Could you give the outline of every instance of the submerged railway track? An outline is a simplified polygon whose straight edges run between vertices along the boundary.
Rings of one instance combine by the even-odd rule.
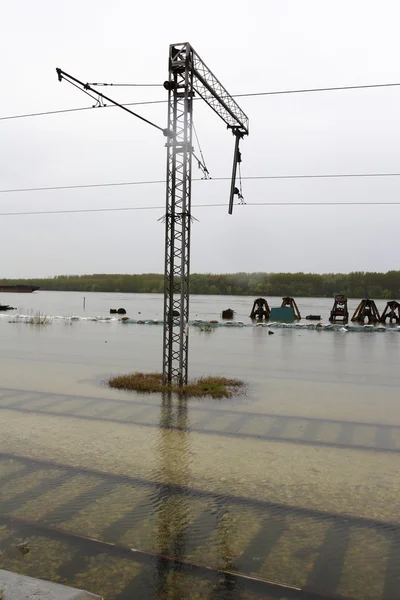
[[[386,548],[386,557],[380,564],[380,593],[370,597],[392,600],[398,598],[398,581],[400,562],[400,524],[222,494],[182,486],[159,483],[141,478],[124,476],[6,453],[0,453],[0,510],[2,566],[15,566],[15,540],[28,539],[32,549],[22,568],[39,552],[44,563],[55,558],[47,555],[45,539],[59,543],[66,550],[51,578],[78,585],[91,573],[98,560],[106,571],[109,559],[114,569],[127,561],[133,564],[135,574],[132,578],[129,568],[122,570],[124,586],[106,597],[127,600],[134,590],[142,590],[140,598],[153,598],[155,581],[166,590],[178,571],[181,585],[198,580],[207,583],[209,589],[205,598],[281,598],[319,600],[323,598],[365,598],[352,593],[351,574],[357,568],[357,581],[372,568],[362,546],[355,552],[360,543]],[[285,569],[279,566],[280,560],[286,565],[286,579],[282,579]],[[278,581],[289,581],[287,585],[274,582],[274,572]]]
[[[160,419],[160,405],[150,400],[132,402],[98,397],[80,397],[72,395],[25,391],[0,388],[0,410],[10,410],[14,412],[59,417],[66,417],[79,420],[120,424],[128,424],[158,429],[163,428],[209,435],[244,439],[256,439],[309,446],[338,448],[377,452],[386,452],[400,454],[400,425],[308,417],[294,415],[272,414],[207,407],[198,404],[190,407],[190,415],[179,425]]]
[[[325,599],[398,600],[400,585],[400,520],[387,520],[270,501],[266,485],[264,498],[215,491],[193,486],[184,478],[141,477],[136,474],[122,474],[25,455],[17,452],[0,452],[0,563],[2,567],[91,589],[111,600],[186,598],[214,600],[320,600]],[[188,432],[204,435],[286,443],[364,452],[367,461],[370,452],[400,453],[400,426],[238,411],[233,409],[193,404],[183,418],[172,419],[159,402],[137,400],[131,401],[4,389],[0,390],[0,414],[12,413],[69,419]],[[20,555],[14,546],[22,539],[28,540],[31,550],[25,557]]]

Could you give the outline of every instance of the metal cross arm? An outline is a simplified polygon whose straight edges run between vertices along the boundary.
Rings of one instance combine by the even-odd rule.
[[[173,44],[171,63],[171,67],[177,66],[189,58],[188,65],[192,73],[193,78],[192,83],[193,89],[218,115],[226,124],[229,128],[234,129],[243,135],[248,135],[249,131],[249,120],[247,116],[217,78],[208,67],[189,43]]]
[[[186,70],[190,73],[191,85],[191,91],[190,102],[196,94],[204,100],[220,117],[235,136],[235,145],[233,161],[231,186],[228,213],[232,214],[235,194],[243,201],[243,196],[236,186],[236,176],[238,165],[240,170],[241,154],[239,148],[240,139],[249,134],[249,120],[247,116],[208,67],[189,43],[171,45],[170,54],[170,72],[182,72]],[[171,84],[171,80],[164,85],[168,88]]]
[[[164,133],[164,137],[172,137],[172,133],[167,129],[161,127],[138,114],[129,109],[124,105],[119,103],[94,89],[90,84],[82,82],[59,68],[56,68],[59,81],[62,82],[63,79],[89,95],[92,98],[98,102],[106,100],[108,102],[118,107]],[[97,98],[88,93],[91,92],[97,96]],[[97,105],[101,107],[101,104]]]
[[[243,135],[248,135],[249,131],[249,119],[213,73],[212,73],[192,47],[193,59],[193,85],[194,89],[211,108],[216,112],[229,128],[236,130]]]

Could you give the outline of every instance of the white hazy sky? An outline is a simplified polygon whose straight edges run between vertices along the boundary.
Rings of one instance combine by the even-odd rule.
[[[145,3],[134,0],[15,0],[0,2],[0,50],[2,54],[0,116],[91,105],[90,99],[67,83],[57,82],[56,66],[85,81],[161,83],[167,78],[168,44],[189,41],[231,94],[285,89],[400,82],[400,4],[395,0],[339,0],[329,2],[318,0],[204,0],[200,3],[176,3],[159,0]],[[237,207],[230,218],[226,208],[193,209],[197,221],[192,228],[192,272],[281,271],[338,271],[399,269],[400,245],[398,232],[400,206],[296,207]],[[400,87],[238,99],[250,119],[250,136],[242,143],[243,176],[347,173],[400,172]],[[47,116],[0,121],[0,189],[165,179],[165,140],[161,133],[115,107]],[[46,276],[69,273],[163,272],[164,228],[157,220],[164,213],[162,209],[127,212],[18,216],[1,216],[2,277]],[[400,177],[372,179],[244,181],[244,193],[246,202],[378,202],[399,200]],[[0,194],[1,213],[129,206],[164,206],[164,184],[151,185]],[[230,175],[234,139],[211,109],[197,102],[194,118],[210,174],[218,178]],[[193,184],[193,203],[228,203],[229,182],[206,181]],[[164,88],[107,88],[109,95],[122,102],[166,99]],[[138,107],[137,112],[166,127],[166,104]]]

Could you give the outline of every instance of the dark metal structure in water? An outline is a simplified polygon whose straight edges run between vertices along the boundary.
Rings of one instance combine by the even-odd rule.
[[[301,320],[301,315],[295,299],[291,297],[283,297],[282,300],[281,308],[292,308],[295,315],[296,320]]]
[[[330,322],[334,323],[339,322],[348,323],[349,314],[347,304],[348,301],[346,296],[340,294],[335,296],[333,307],[330,314]]]
[[[394,300],[388,302],[379,320],[382,323],[386,323],[388,319],[390,324],[395,323],[400,323],[400,303]]]
[[[369,324],[374,324],[380,321],[380,316],[374,300],[366,299],[362,299],[355,311],[351,320],[353,322],[364,323],[367,318]]]
[[[250,314],[250,318],[254,320],[264,320],[262,319],[268,320],[270,316],[270,308],[267,301],[261,297],[254,300],[253,306]]]

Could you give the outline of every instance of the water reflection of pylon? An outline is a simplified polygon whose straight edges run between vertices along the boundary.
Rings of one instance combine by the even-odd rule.
[[[177,600],[181,597],[180,593],[181,565],[177,562],[172,570],[170,561],[166,561],[163,557],[185,558],[187,541],[187,528],[190,522],[188,498],[177,490],[175,486],[187,487],[190,474],[188,428],[187,399],[183,398],[173,400],[170,393],[163,393],[161,404],[157,450],[158,469],[157,474],[158,481],[162,483],[157,501],[157,531],[155,544],[158,556],[156,581],[157,595],[158,600],[170,599]]]
[[[190,484],[190,446],[189,439],[190,433],[188,415],[187,399],[183,398],[173,400],[170,393],[164,393],[162,397],[159,424],[157,451],[158,468],[156,472],[156,480],[161,483],[156,501],[156,509],[157,517],[155,547],[157,562],[155,581],[156,600],[180,600],[192,597],[190,586],[194,583],[184,579],[188,572],[184,565],[188,566],[187,551],[190,533],[191,517],[191,502],[189,494],[182,493],[181,488],[187,489]],[[236,536],[234,524],[223,500],[217,497],[214,506],[209,507],[215,517],[215,528],[217,540],[217,563],[212,571],[215,577],[219,574],[216,581],[214,581],[216,597],[226,600],[230,600],[239,584],[237,578],[232,574],[236,569],[233,558]],[[175,563],[170,559],[176,559]]]

